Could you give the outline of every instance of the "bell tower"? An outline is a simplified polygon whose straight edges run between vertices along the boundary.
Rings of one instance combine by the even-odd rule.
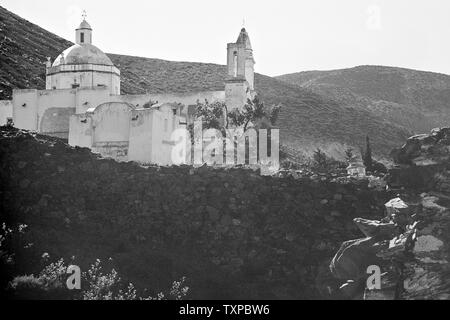
[[[245,28],[242,28],[236,43],[229,43],[227,46],[227,66],[228,70],[227,79],[225,83],[226,104],[230,109],[237,108],[242,108],[246,103],[248,98],[252,98],[254,94],[254,62],[253,52],[249,36]]]

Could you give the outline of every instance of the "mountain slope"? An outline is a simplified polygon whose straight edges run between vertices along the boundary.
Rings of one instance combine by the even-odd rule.
[[[315,92],[332,98],[344,105],[361,106],[374,113],[404,126],[408,129],[416,133],[427,131],[435,127],[447,126],[450,122],[450,76],[441,74],[399,68],[376,66],[360,66],[355,68],[329,71],[313,71],[290,74],[277,77],[278,79],[297,86],[310,89]]]
[[[387,155],[392,148],[402,143],[411,133],[408,127],[390,120],[366,108],[346,104],[332,96],[328,98],[311,90],[257,73],[256,78],[256,88],[267,104],[280,103],[284,106],[280,115],[278,124],[281,129],[281,143],[309,155],[318,146],[334,154],[343,154],[344,145],[358,146],[363,144],[367,133],[371,136],[376,154]],[[0,7],[0,99],[11,99],[12,88],[34,88],[43,89],[45,85],[45,69],[44,64],[48,55],[53,59],[63,50],[71,45],[71,43],[39,27]],[[120,68],[122,76],[122,94],[176,92],[203,90],[223,90],[226,72],[225,66],[205,63],[175,62],[137,57],[109,54],[114,63]]]

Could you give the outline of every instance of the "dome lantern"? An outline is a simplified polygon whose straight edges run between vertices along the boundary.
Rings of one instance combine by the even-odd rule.
[[[83,16],[82,14],[83,20],[79,26],[76,30],[76,38],[75,40],[76,44],[82,45],[87,44],[92,44],[92,29],[88,22],[86,20],[86,16],[87,16],[85,11],[83,11]]]

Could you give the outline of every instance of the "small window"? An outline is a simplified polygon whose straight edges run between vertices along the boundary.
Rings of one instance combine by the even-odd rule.
[[[80,42],[83,43],[84,43],[84,34],[82,31],[80,34]]]
[[[177,109],[172,109],[174,117],[175,116],[177,115]]]
[[[76,84],[72,84],[72,87],[73,89],[81,87],[79,86],[81,85],[74,83]]]
[[[234,77],[237,77],[238,69],[238,56],[236,51],[234,52],[233,61],[233,65],[234,69],[233,71],[234,73]]]

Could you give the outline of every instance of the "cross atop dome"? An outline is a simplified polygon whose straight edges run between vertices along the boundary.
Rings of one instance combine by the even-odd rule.
[[[82,12],[82,16],[84,22],[86,20],[87,14],[86,10],[84,10]]]

